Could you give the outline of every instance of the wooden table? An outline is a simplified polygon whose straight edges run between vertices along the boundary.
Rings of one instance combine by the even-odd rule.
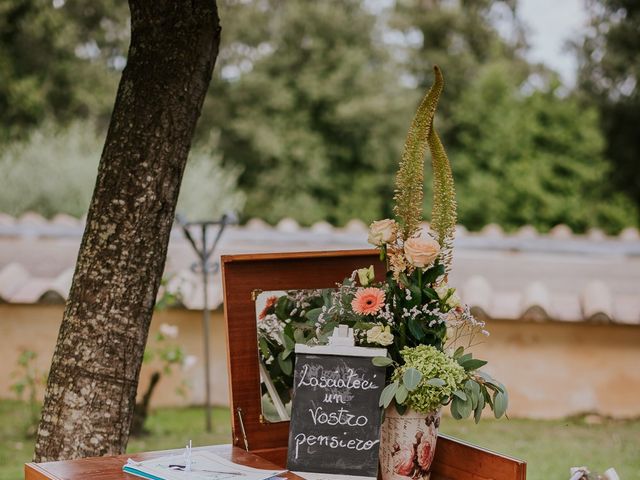
[[[25,480],[134,480],[138,477],[123,472],[122,468],[128,458],[140,461],[170,454],[181,454],[183,449],[128,454],[116,456],[87,458],[65,461],[41,463],[25,463]],[[525,480],[527,467],[523,464],[497,462],[491,457],[483,457],[480,450],[475,449],[463,452],[459,451],[450,451],[452,444],[440,442],[440,451],[436,450],[440,457],[455,456],[455,462],[441,461],[438,465],[435,461],[431,480]],[[275,464],[243,449],[229,445],[218,445],[214,446],[198,447],[193,449],[210,451],[236,463],[256,468],[277,470],[281,469]],[[278,475],[291,480],[301,480],[301,477],[291,473]],[[454,462],[457,466],[451,467]]]
[[[129,458],[138,461],[147,460],[152,458],[174,453],[181,454],[183,450],[173,450],[159,451],[104,457],[97,457],[65,461],[40,463],[25,463],[25,480],[133,480],[141,478],[123,472],[122,468]],[[218,446],[196,447],[192,450],[206,450],[212,452],[236,463],[256,468],[279,470],[276,465],[243,449],[229,445],[216,445]],[[293,480],[302,478],[292,473],[287,473],[279,476]]]

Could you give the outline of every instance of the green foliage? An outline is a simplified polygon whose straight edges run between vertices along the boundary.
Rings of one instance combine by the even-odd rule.
[[[517,78],[526,78],[530,67],[521,55],[525,44],[522,27],[515,16],[517,0],[462,0],[453,2],[442,0],[425,1],[421,0],[395,0],[389,26],[402,33],[408,42],[402,67],[415,81],[420,90],[431,84],[431,68],[437,64],[447,76],[446,97],[439,106],[440,117],[439,128],[445,145],[450,146],[455,138],[455,123],[451,121],[451,113],[463,93],[474,83],[478,71],[483,65],[497,61],[509,62],[511,74]],[[506,40],[497,30],[493,20],[500,11],[502,21],[513,30],[510,40]]]
[[[97,173],[97,166],[101,150],[101,141],[93,125],[78,122],[70,126],[67,130],[59,131],[49,124],[33,132],[25,142],[13,144],[0,153],[0,169],[3,173],[6,183],[0,191],[0,211],[16,216],[28,211],[38,212],[49,218],[59,212],[79,217],[87,211]]]
[[[471,229],[478,229],[490,222],[501,224],[508,230],[528,223],[543,231],[563,222],[578,232],[591,227],[599,227],[615,233],[625,226],[634,224],[637,212],[627,197],[611,188],[607,181],[610,169],[603,155],[604,140],[598,128],[598,116],[592,108],[584,108],[574,96],[560,97],[553,79],[541,90],[525,91],[513,77],[509,65],[497,63],[478,71],[477,80],[462,96],[452,113],[452,120],[456,125],[456,141],[449,147],[453,157],[457,188],[460,201],[459,212],[461,223]]]
[[[429,345],[419,345],[413,348],[405,347],[400,353],[405,363],[394,371],[394,379],[405,385],[408,391],[407,402],[410,407],[419,412],[428,413],[438,409],[442,403],[461,387],[465,378],[465,370],[454,359],[438,349]],[[437,384],[428,381],[434,379],[442,380]],[[419,379],[416,386],[414,381],[417,377]],[[414,369],[419,375],[413,374]],[[407,386],[407,379],[411,380]]]
[[[207,145],[202,144],[192,149],[184,174],[177,206],[177,211],[186,213],[189,219],[200,220],[219,219],[226,213],[232,212],[237,213],[241,212],[245,203],[245,195],[239,191],[237,185],[241,170],[236,166],[222,166],[222,157],[217,148],[217,141],[213,140]]]
[[[4,174],[5,184],[0,191],[0,211],[16,216],[28,211],[34,211],[48,217],[62,212],[79,218],[87,212],[97,173],[97,167],[101,152],[103,137],[91,123],[74,122],[67,129],[59,130],[48,124],[33,132],[25,142],[14,143],[0,153],[0,171]],[[215,153],[215,142],[212,147],[201,146],[193,150],[186,168],[177,209],[194,218],[218,218],[224,213],[241,209],[244,198],[235,188],[239,172],[238,168],[221,168],[220,154]]]
[[[182,201],[195,218],[230,209],[244,201],[239,195],[207,186],[203,174],[217,185],[233,184],[236,177],[246,197],[245,217],[259,216],[273,223],[288,215],[307,225],[320,219],[341,225],[354,217],[369,221],[392,216],[387,200],[393,192],[392,178],[410,115],[431,78],[431,68],[437,63],[447,74],[446,98],[439,104],[438,130],[451,158],[458,189],[460,222],[473,230],[495,221],[509,230],[530,222],[542,230],[562,221],[579,231],[596,225],[612,233],[638,222],[640,200],[637,135],[640,107],[638,80],[639,9],[627,0],[589,0],[593,26],[577,47],[581,51],[580,96],[561,97],[551,83],[536,91],[528,80],[549,73],[527,63],[522,55],[526,38],[515,14],[516,0],[473,0],[447,1],[397,0],[382,7],[366,0],[329,1],[219,0],[224,39],[194,145],[202,148],[202,163],[195,154],[186,170]],[[128,4],[111,0],[14,0],[0,6],[0,172],[19,183],[6,182],[9,192],[0,192],[0,210],[11,213],[35,210],[47,216],[60,212],[80,215],[86,212],[102,142],[88,124],[103,128],[108,120],[120,71],[125,66],[129,36]],[[41,177],[53,179],[50,186],[41,179],[29,160],[21,173],[5,161],[18,147],[11,142],[26,139],[33,130],[49,138],[52,124],[77,129],[76,119],[88,123],[68,149],[48,143],[57,153]],[[493,20],[497,15],[511,28],[509,39],[498,33]],[[57,178],[73,163],[66,184]],[[230,173],[218,179],[220,161]],[[219,143],[211,142],[211,131],[219,135]],[[431,196],[431,182],[426,182],[426,197]]]
[[[126,3],[112,0],[75,0],[55,2],[48,0],[16,0],[0,2],[0,123],[0,141],[22,137],[30,128],[52,119],[65,123],[73,119],[82,118],[107,119],[110,111],[119,73],[114,67],[124,62],[128,37],[128,9]]]
[[[600,114],[600,124],[606,140],[605,154],[614,166],[607,178],[613,181],[618,189],[626,192],[635,203],[637,216],[640,203],[640,137],[637,132],[640,121],[640,11],[638,2],[627,0],[590,0],[586,3],[591,17],[590,26],[585,36],[576,42],[575,47],[580,59],[578,82],[583,102],[587,104],[596,105]]]
[[[35,364],[38,356],[37,352],[32,351],[27,349],[23,349],[18,357],[16,370],[12,374],[14,381],[10,387],[15,393],[19,400],[24,400],[25,394],[28,406],[29,416],[27,423],[23,428],[27,437],[31,437],[35,434],[39,421],[40,399],[38,395],[39,389],[45,386],[47,381],[47,373],[40,372]]]
[[[403,134],[415,94],[401,88],[389,52],[379,41],[377,18],[366,8],[363,0],[310,2],[306,0],[275,1],[264,2],[221,2],[221,17],[228,20],[227,38],[231,38],[221,56],[218,71],[221,77],[213,81],[213,90],[204,107],[203,120],[218,125],[225,163],[244,166],[239,183],[247,194],[246,217],[259,216],[272,223],[290,215],[306,225],[322,219],[341,224],[355,217],[370,221],[390,212],[385,200],[392,195],[392,182]]]

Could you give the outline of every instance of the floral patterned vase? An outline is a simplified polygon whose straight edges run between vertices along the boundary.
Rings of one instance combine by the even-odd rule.
[[[381,431],[380,454],[380,471],[382,480],[428,480],[435,451],[438,430],[440,423],[440,411],[424,414],[409,410],[403,415],[399,414],[393,404],[385,411],[385,418]]]

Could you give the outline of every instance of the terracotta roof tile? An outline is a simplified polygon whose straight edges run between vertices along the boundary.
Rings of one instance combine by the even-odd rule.
[[[566,226],[557,226],[547,235],[540,234],[531,226],[523,227],[514,234],[505,234],[499,226],[489,225],[480,233],[467,232],[461,225],[457,227],[455,264],[450,280],[452,285],[459,287],[461,297],[479,317],[510,320],[574,322],[578,321],[611,322],[640,326],[640,239],[636,228],[624,230],[618,237],[608,237],[598,232],[577,236]],[[27,214],[17,219],[0,213],[0,301],[17,303],[60,302],[68,295],[83,227],[82,221],[61,214],[49,222],[36,214]],[[319,221],[310,228],[302,228],[292,219],[283,219],[274,229],[262,220],[252,219],[244,226],[229,226],[225,232],[217,254],[280,251],[299,251],[367,248],[366,237],[367,226],[359,220],[353,220],[341,229]],[[196,258],[179,228],[172,233],[166,268],[169,290],[180,294],[185,308],[200,309],[203,305],[201,276],[190,269]],[[221,279],[217,274],[208,288],[211,307],[215,308],[222,303]]]

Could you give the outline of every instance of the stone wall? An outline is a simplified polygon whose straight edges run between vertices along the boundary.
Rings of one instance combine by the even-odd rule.
[[[490,320],[488,324],[491,336],[475,348],[476,356],[490,361],[488,371],[506,384],[509,389],[511,401],[510,417],[557,418],[583,412],[594,412],[615,417],[640,417],[640,368],[640,327],[608,324],[600,325],[577,322],[534,322],[507,320]],[[16,398],[9,386],[16,380],[12,377],[17,368],[17,359],[22,348],[38,352],[37,368],[46,372],[52,355],[63,310],[63,305],[30,305],[0,304],[0,336],[3,346],[0,367],[0,398]],[[175,369],[171,376],[162,378],[152,401],[154,406],[200,404],[204,401],[201,323],[201,312],[182,309],[171,309],[156,314],[152,323],[151,340],[162,323],[176,325],[179,330],[178,341],[187,354],[197,356],[197,363],[187,370]],[[215,405],[226,405],[228,401],[227,357],[223,314],[220,309],[212,314],[211,346],[212,358],[212,400]],[[144,364],[141,376],[140,393],[144,390],[156,363]],[[177,394],[176,389],[183,379],[190,385],[186,398]]]

